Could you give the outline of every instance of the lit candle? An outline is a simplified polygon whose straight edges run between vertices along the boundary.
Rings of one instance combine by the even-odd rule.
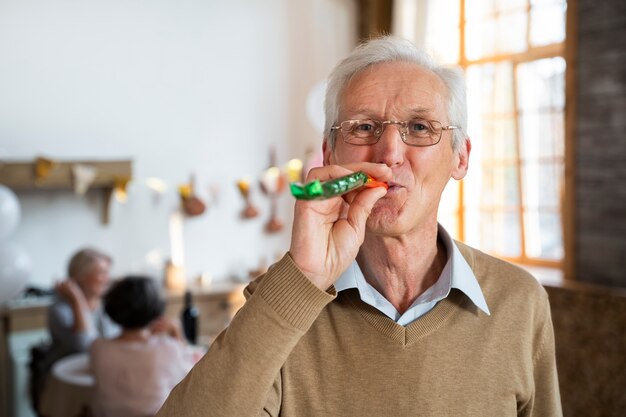
[[[184,255],[183,232],[183,216],[181,212],[177,210],[170,215],[169,223],[170,235],[170,239],[171,261],[174,266],[184,267]]]
[[[183,233],[183,214],[177,210],[170,215],[169,222],[171,259],[166,267],[165,276],[165,283],[167,288],[177,290],[183,290],[186,286],[186,282],[184,270],[184,256]]]

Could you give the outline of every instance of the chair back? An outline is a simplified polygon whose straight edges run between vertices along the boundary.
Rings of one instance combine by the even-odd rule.
[[[28,364],[29,372],[29,391],[32,408],[39,416],[40,414],[39,409],[41,396],[48,373],[49,374],[51,366],[51,360],[52,344],[49,342],[41,342],[31,347],[30,352],[30,359]]]

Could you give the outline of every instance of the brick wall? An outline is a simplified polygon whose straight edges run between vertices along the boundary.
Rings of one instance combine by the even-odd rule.
[[[626,287],[626,2],[622,0],[577,0],[578,5],[577,96],[577,113],[575,150],[576,160],[576,275],[578,280],[608,285]]]

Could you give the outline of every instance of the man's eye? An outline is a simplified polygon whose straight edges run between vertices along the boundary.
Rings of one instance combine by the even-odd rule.
[[[420,120],[413,120],[409,122],[409,131],[412,132],[423,132],[431,130],[429,125],[426,121]]]
[[[369,121],[363,121],[356,123],[354,126],[354,130],[358,132],[365,132],[365,133],[369,132],[373,132],[375,129],[375,125],[373,122]]]

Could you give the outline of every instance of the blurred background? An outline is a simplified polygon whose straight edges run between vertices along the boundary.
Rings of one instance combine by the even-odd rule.
[[[144,273],[161,280],[171,291],[169,310],[176,317],[182,302],[177,291],[195,287],[207,300],[208,338],[223,327],[239,301],[229,303],[237,286],[260,274],[288,249],[293,202],[285,184],[320,162],[323,83],[332,67],[362,39],[389,33],[412,40],[446,63],[463,67],[468,84],[469,134],[473,145],[468,178],[447,186],[439,217],[453,236],[483,250],[529,268],[546,286],[552,301],[564,405],[567,415],[607,415],[625,405],[623,391],[625,376],[626,203],[623,130],[626,125],[626,7],[621,0],[321,0],[141,1],[0,0],[0,188],[0,302],[4,302],[1,351],[0,416],[31,416],[26,392],[29,346],[46,335],[41,328],[41,303],[23,295],[26,287],[45,290],[65,277],[68,258],[79,248],[93,245],[113,257],[112,274]],[[580,383],[591,375],[594,382],[583,389]],[[573,365],[587,361],[588,370]]]

